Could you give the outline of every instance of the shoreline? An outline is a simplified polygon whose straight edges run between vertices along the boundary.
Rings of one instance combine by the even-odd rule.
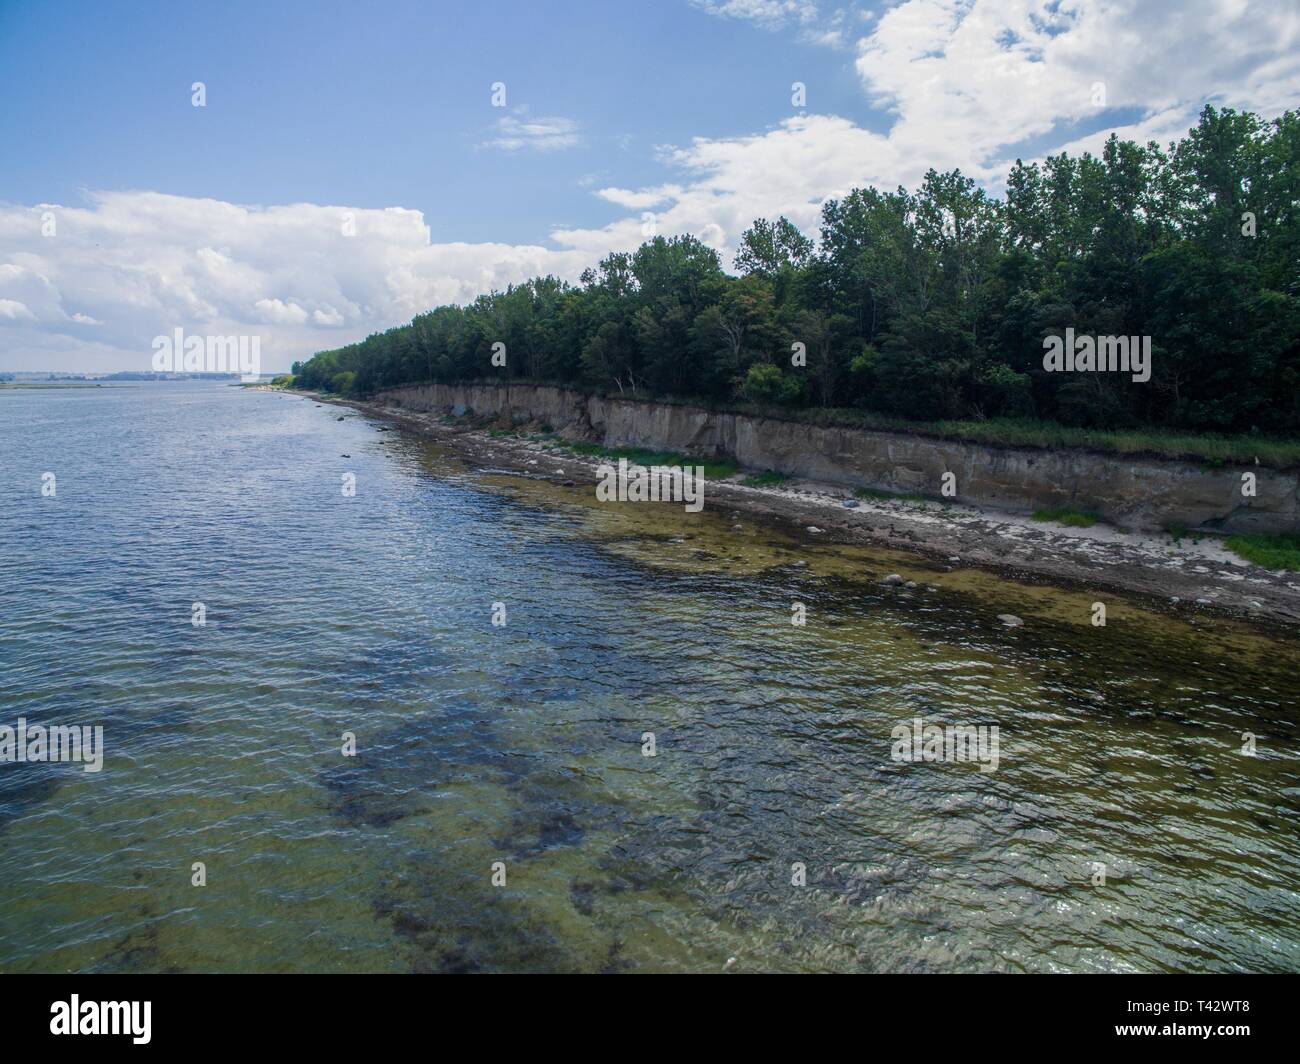
[[[741,483],[742,471],[733,479],[708,481],[705,498],[775,524],[787,525],[808,541],[868,544],[906,551],[952,567],[974,567],[1017,579],[1079,589],[1126,593],[1183,616],[1206,610],[1255,622],[1300,625],[1300,573],[1266,570],[1231,554],[1213,537],[1176,542],[1166,534],[1122,532],[1108,525],[1074,528],[969,505],[852,498],[853,508],[843,504],[850,497],[842,487],[795,478],[779,486],[749,487]],[[541,441],[523,436],[492,436],[493,419],[465,417],[457,424],[445,424],[438,414],[414,412],[382,404],[303,391],[266,388],[331,406],[346,406],[421,437],[445,444],[473,467],[498,469],[538,479],[596,483],[603,457],[556,451]]]

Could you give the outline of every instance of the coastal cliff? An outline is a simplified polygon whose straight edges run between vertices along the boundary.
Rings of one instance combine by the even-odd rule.
[[[1018,513],[1064,507],[1095,513],[1112,524],[1145,531],[1175,528],[1227,533],[1293,533],[1300,529],[1300,469],[1228,464],[1220,467],[1152,456],[1124,455],[1087,450],[1004,447],[918,434],[816,425],[800,421],[709,410],[695,406],[591,396],[573,390],[530,384],[433,385],[393,389],[375,394],[374,403],[419,412],[490,416],[510,425],[545,424],[564,438],[592,440],[608,447],[647,447],[703,457],[731,458],[743,467],[844,486],[940,498],[945,474],[955,475],[953,501]],[[1243,473],[1255,474],[1255,496],[1242,495]]]

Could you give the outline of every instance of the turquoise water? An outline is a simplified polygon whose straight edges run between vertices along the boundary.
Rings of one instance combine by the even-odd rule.
[[[70,764],[0,764],[0,971],[721,971],[1208,971],[1300,969],[1300,643],[1226,622],[1187,624],[1111,595],[1108,627],[1088,624],[1093,594],[1033,588],[867,549],[807,544],[712,507],[597,506],[590,486],[568,489],[468,470],[436,447],[300,397],[203,382],[0,393],[0,723],[102,724],[106,751],[101,773]],[[930,721],[1000,725],[1000,766],[893,762],[891,729],[919,715]],[[913,592],[876,583],[890,571],[919,582]],[[808,606],[808,625],[790,625],[792,601]],[[996,622],[1009,608],[1027,619],[1017,630]],[[42,473],[56,473],[56,497],[41,496]],[[342,756],[344,732],[356,735],[357,757]],[[643,733],[655,733],[657,756],[642,756]],[[1245,732],[1256,736],[1256,757],[1241,754]]]

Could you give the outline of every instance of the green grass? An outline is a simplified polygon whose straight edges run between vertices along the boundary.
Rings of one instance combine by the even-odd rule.
[[[1165,531],[1171,538],[1176,546],[1181,546],[1183,538],[1190,538],[1193,544],[1199,544],[1204,537],[1201,532],[1193,532],[1184,524],[1176,522],[1166,526]]]
[[[792,479],[787,475],[772,470],[748,476],[742,481],[743,485],[749,487],[772,487],[781,485]]]
[[[1226,547],[1248,561],[1270,570],[1286,570],[1300,572],[1300,535],[1241,535],[1229,538],[1226,542]]]
[[[675,452],[632,447],[607,448],[597,444],[580,441],[567,441],[555,439],[551,441],[555,447],[578,455],[616,460],[623,458],[630,463],[646,466],[702,466],[706,477],[713,479],[722,479],[735,475],[739,467],[734,461],[692,457]]]
[[[1089,527],[1097,523],[1100,519],[1099,515],[1091,512],[1080,511],[1061,507],[1063,508],[1045,508],[1034,511],[1031,518],[1036,521],[1053,522],[1073,527]]]
[[[736,408],[740,412],[814,424],[933,436],[1003,447],[1023,447],[1052,450],[1070,448],[1128,455],[1146,455],[1197,462],[1215,468],[1234,463],[1258,463],[1275,469],[1300,464],[1300,439],[1275,438],[1248,434],[1232,435],[1206,434],[1160,429],[1130,429],[1108,430],[1079,428],[1029,419],[1011,419],[914,421],[852,409],[821,408],[780,411]]]

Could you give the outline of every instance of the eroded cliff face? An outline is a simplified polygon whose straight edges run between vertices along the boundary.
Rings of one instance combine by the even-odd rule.
[[[1016,512],[1059,506],[1095,512],[1114,524],[1146,531],[1177,526],[1218,531],[1275,533],[1300,531],[1300,470],[1229,466],[1217,469],[1164,459],[1110,455],[1087,451],[997,447],[915,435],[842,428],[711,411],[696,407],[594,397],[552,386],[515,385],[438,385],[397,389],[380,393],[375,400],[421,412],[491,415],[513,424],[542,423],[566,438],[594,440],[610,447],[633,446],[671,450],[695,456],[727,457],[752,470],[769,470],[839,485],[939,497],[945,472],[955,474],[956,501]],[[1242,497],[1242,473],[1256,474],[1256,497]]]

